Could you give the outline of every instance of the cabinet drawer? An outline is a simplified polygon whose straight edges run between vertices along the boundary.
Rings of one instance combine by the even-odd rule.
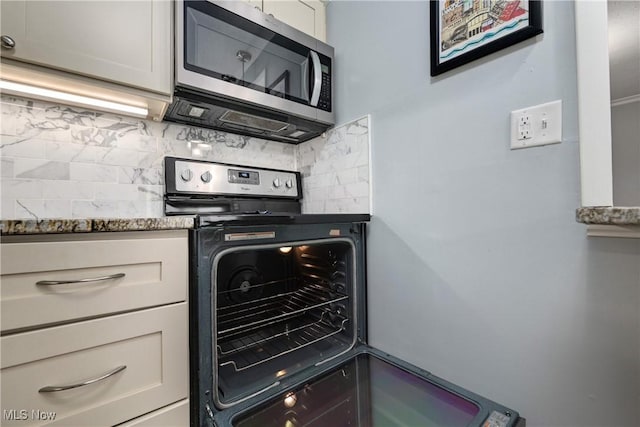
[[[115,233],[107,238],[98,239],[92,235],[83,235],[81,240],[2,243],[1,254],[1,322],[3,331],[90,317],[186,300],[186,286],[188,279],[188,247],[186,231],[178,231],[171,233],[133,233]],[[58,281],[76,281],[76,283],[54,284]]]
[[[188,348],[187,303],[179,303],[173,305],[1,337],[1,380],[3,425],[114,425],[188,397]],[[108,377],[90,384],[62,391],[42,392],[43,387],[79,384],[100,377],[122,365],[127,368]]]
[[[189,403],[188,399],[186,399],[135,419],[117,426],[118,427],[185,427],[189,426]]]

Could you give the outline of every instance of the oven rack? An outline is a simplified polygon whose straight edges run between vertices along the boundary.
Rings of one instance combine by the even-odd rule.
[[[312,283],[291,292],[287,292],[246,302],[221,307],[216,309],[217,333],[219,339],[246,333],[261,327],[269,325],[277,321],[293,317],[307,311],[322,307],[348,299],[347,295],[318,284]]]
[[[342,332],[349,319],[342,318],[336,326],[328,323],[323,319],[324,313],[319,320],[308,322],[308,317],[301,316],[302,325],[285,321],[273,326],[261,329],[254,333],[245,335],[222,343],[217,346],[219,352],[221,356],[219,367],[230,366],[237,372],[241,372],[303,348],[327,339]],[[288,327],[291,323],[294,327]]]
[[[267,330],[263,327],[245,331],[245,334],[236,334],[236,336],[230,339],[219,340],[217,346],[218,356],[227,356],[254,348],[280,337],[289,337],[290,334],[322,323],[326,323],[329,318],[328,311],[324,310],[321,314],[319,319],[312,314],[304,313],[295,317],[278,320],[273,322]],[[341,316],[340,320],[344,319]]]
[[[218,294],[222,295],[227,294],[240,293],[250,289],[265,288],[273,285],[284,284],[292,279],[285,278],[287,279],[282,279],[269,281],[260,283],[259,284],[251,285],[246,288],[230,289],[228,290],[218,291]]]

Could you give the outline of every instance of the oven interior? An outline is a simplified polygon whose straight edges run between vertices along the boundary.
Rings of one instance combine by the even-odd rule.
[[[355,342],[354,295],[354,248],[349,240],[335,240],[273,247],[241,247],[228,250],[219,256],[214,268],[215,296],[214,350],[217,367],[217,403],[221,406],[229,406],[291,374],[347,351]]]

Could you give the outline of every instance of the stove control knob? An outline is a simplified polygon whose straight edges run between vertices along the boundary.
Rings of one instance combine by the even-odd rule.
[[[281,182],[279,178],[275,178],[273,181],[273,185],[275,188],[279,188],[281,186]]]
[[[180,175],[183,181],[186,182],[187,182],[191,180],[193,176],[193,172],[189,169],[186,169],[182,171]]]
[[[293,182],[290,178],[289,180],[287,180],[285,184],[286,188],[291,189],[293,186]]]
[[[212,177],[211,173],[208,170],[201,175],[201,180],[205,183],[207,183],[211,181]]]

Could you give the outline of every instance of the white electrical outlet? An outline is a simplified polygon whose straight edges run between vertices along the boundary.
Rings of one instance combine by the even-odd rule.
[[[533,146],[546,145],[551,144],[560,143],[562,139],[562,100],[555,101],[511,112],[511,149],[527,148]]]
[[[518,128],[517,131],[518,133],[517,138],[519,141],[533,138],[532,137],[531,132],[531,121],[530,117],[528,113],[524,113],[519,116],[517,123]]]

